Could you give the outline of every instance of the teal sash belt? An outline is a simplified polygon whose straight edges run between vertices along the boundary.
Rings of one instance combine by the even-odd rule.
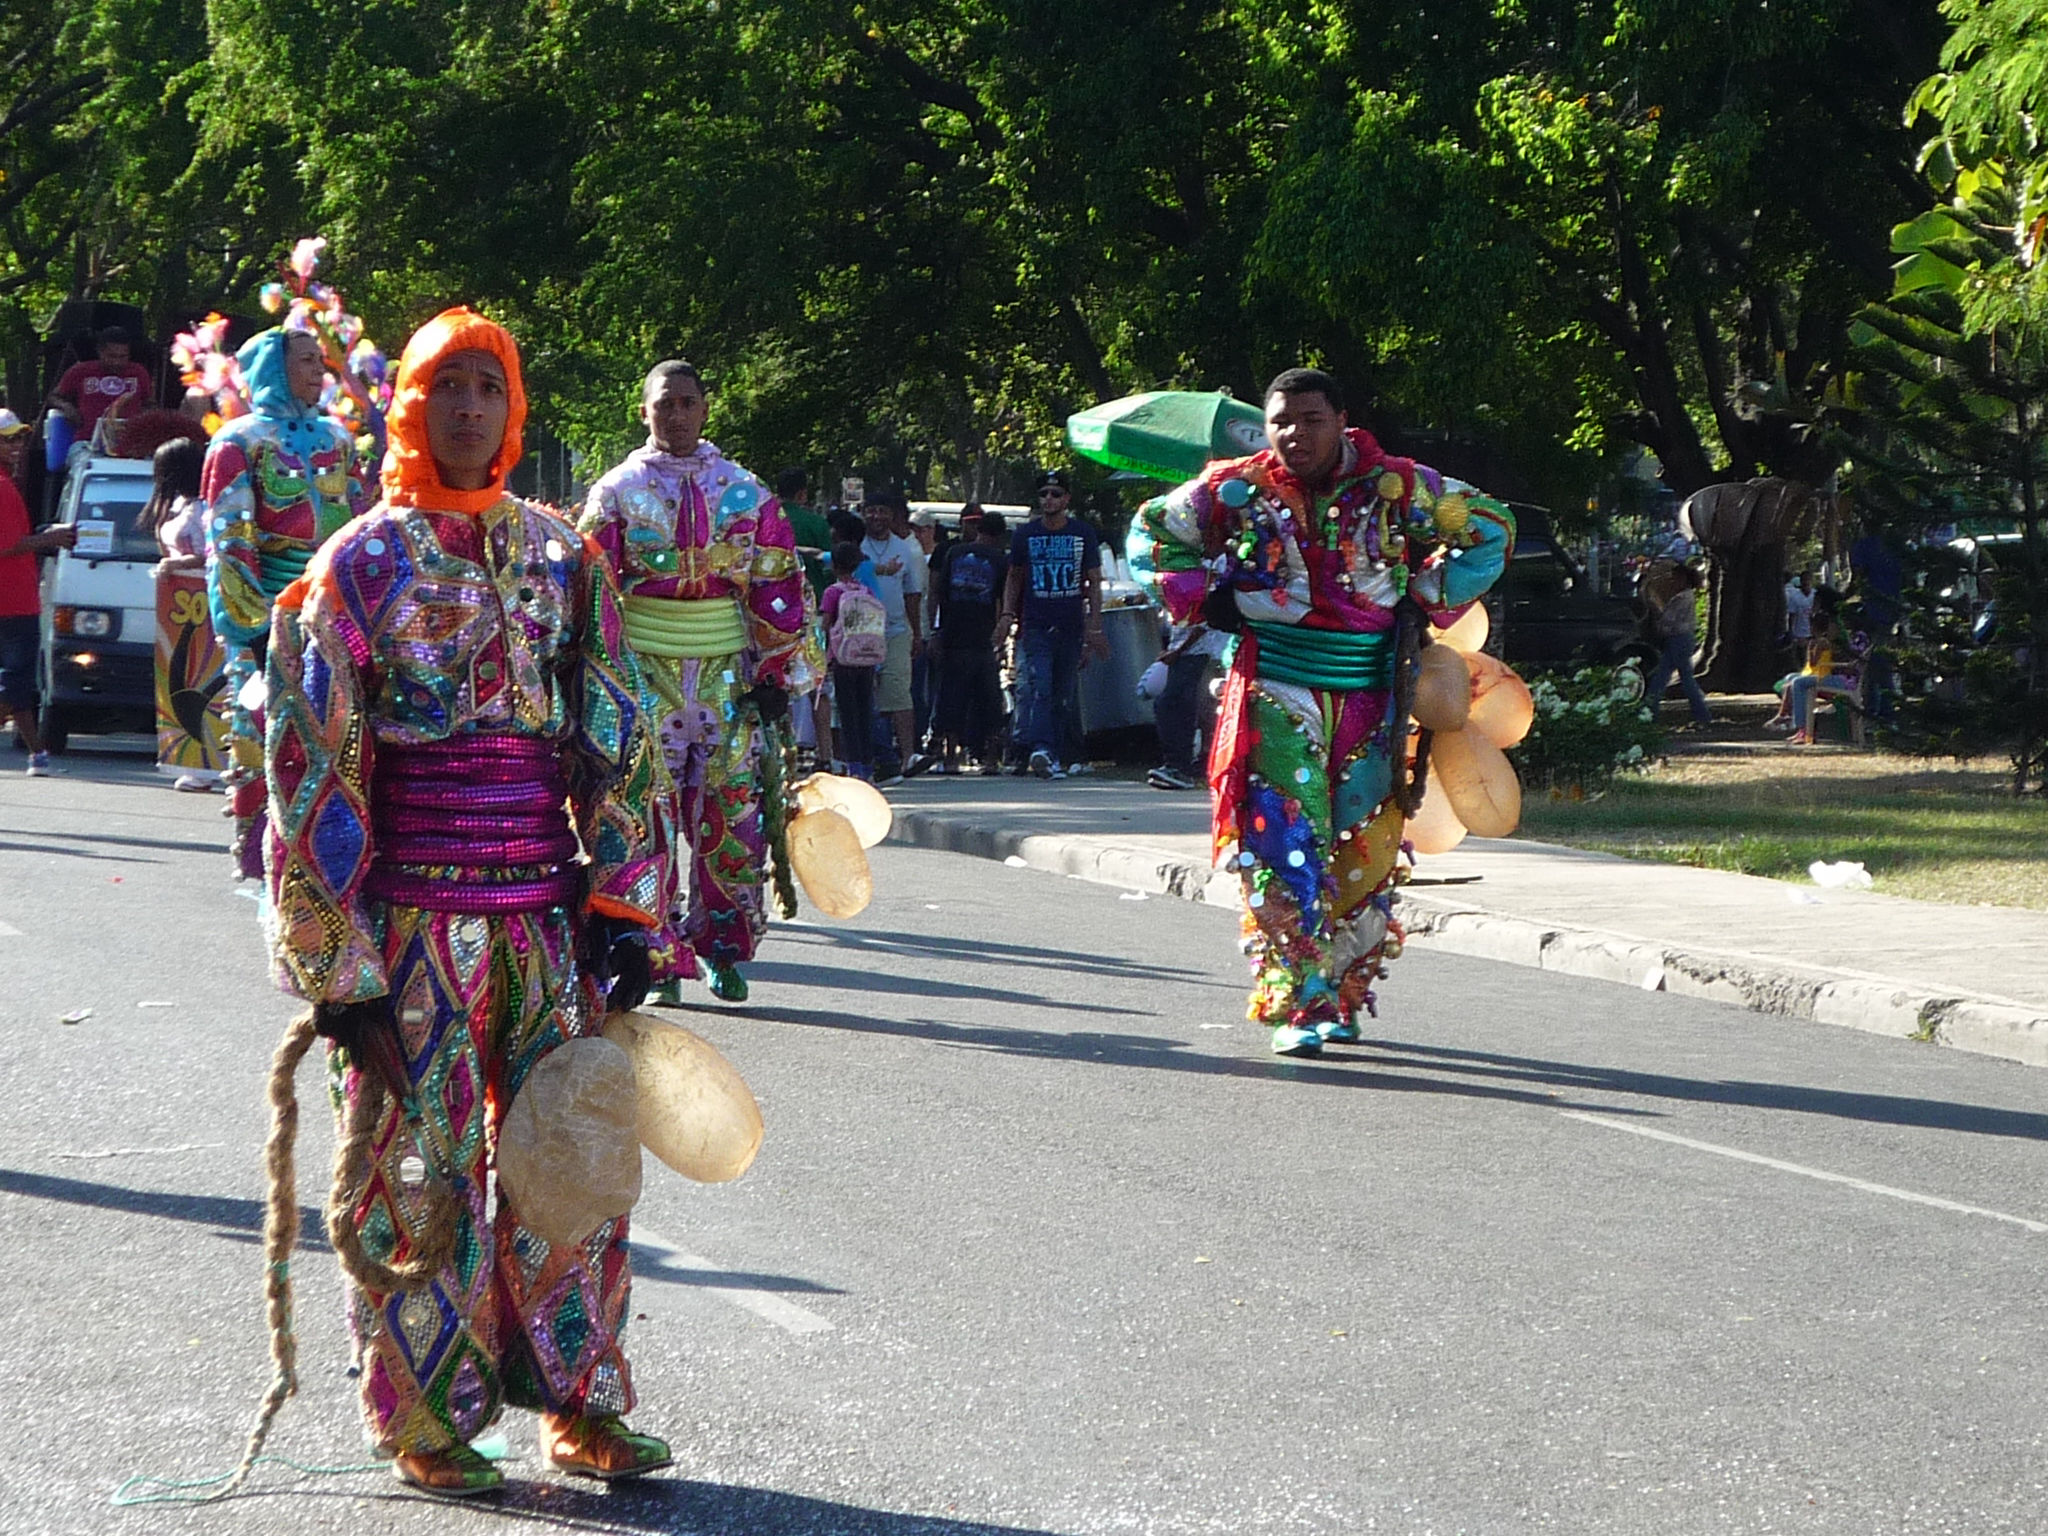
[[[1392,633],[1358,633],[1310,629],[1248,620],[1246,630],[1257,638],[1256,675],[1261,680],[1314,688],[1349,691],[1386,689],[1392,685],[1394,642]]]
[[[274,599],[288,586],[304,574],[312,558],[312,550],[295,550],[275,551],[263,550],[258,553],[260,585],[267,596]]]

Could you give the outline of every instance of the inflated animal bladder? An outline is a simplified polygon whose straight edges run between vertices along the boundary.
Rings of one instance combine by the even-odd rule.
[[[1467,837],[1468,830],[1454,811],[1432,764],[1426,779],[1423,799],[1417,815],[1405,823],[1404,834],[1419,855],[1436,855],[1450,852]]]
[[[1462,656],[1450,646],[1439,643],[1426,647],[1420,655],[1411,714],[1417,723],[1433,731],[1443,732],[1461,730],[1466,725],[1472,702],[1472,680]]]
[[[838,811],[827,808],[804,810],[790,821],[787,834],[791,866],[809,901],[821,914],[838,919],[852,918],[865,909],[872,897],[872,880],[866,856],[852,823]]]
[[[1459,619],[1449,627],[1435,632],[1435,640],[1439,643],[1468,654],[1482,651],[1490,635],[1490,617],[1484,603],[1475,601]]]
[[[739,1177],[750,1166],[763,1140],[764,1128],[758,1104],[738,1071],[711,1045],[687,1029],[641,1012],[611,1014],[602,1036],[622,1049],[629,1060],[637,1086],[637,1133],[640,1144],[675,1171],[697,1182],[725,1182]]]
[[[497,1150],[498,1182],[522,1224],[552,1246],[579,1245],[602,1224],[627,1213],[640,1196],[642,1180],[635,1069],[625,1050],[610,1040],[593,1036],[568,1040],[548,1053],[529,1072],[500,1129]]]
[[[1435,735],[1431,743],[1430,779],[1440,783],[1457,818],[1475,834],[1485,837],[1506,837],[1520,824],[1521,788],[1511,764],[1499,748],[1469,725],[1465,730]]]
[[[852,824],[863,849],[873,848],[885,839],[892,825],[893,813],[887,800],[872,784],[852,777],[819,773],[808,777],[795,785],[795,797],[800,812],[822,809],[835,810]]]
[[[1489,654],[1473,653],[1464,657],[1470,676],[1470,711],[1468,725],[1503,751],[1522,742],[1533,725],[1535,710],[1533,698],[1525,682],[1510,668]]]

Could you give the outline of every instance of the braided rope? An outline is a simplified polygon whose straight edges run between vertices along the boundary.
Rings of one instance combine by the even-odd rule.
[[[336,1154],[333,1183],[326,1212],[326,1230],[344,1271],[364,1289],[375,1292],[416,1291],[426,1288],[453,1258],[460,1205],[452,1187],[421,1149],[428,1171],[422,1220],[415,1229],[408,1258],[387,1263],[367,1254],[355,1215],[365,1192],[374,1162],[372,1147],[390,1094],[374,1071],[359,1072],[355,1095],[348,1101]]]

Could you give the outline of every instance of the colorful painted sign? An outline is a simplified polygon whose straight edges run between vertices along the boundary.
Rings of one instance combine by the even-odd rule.
[[[183,774],[217,773],[227,766],[226,745],[225,652],[211,626],[203,571],[161,573],[156,578],[157,616],[156,668],[157,762],[162,771]]]

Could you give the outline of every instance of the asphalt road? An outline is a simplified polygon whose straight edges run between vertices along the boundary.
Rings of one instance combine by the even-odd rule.
[[[755,1087],[770,1129],[759,1163],[736,1185],[693,1187],[649,1160],[629,1345],[643,1402],[634,1420],[676,1442],[674,1472],[611,1494],[543,1471],[526,1415],[508,1416],[512,1492],[491,1509],[430,1504],[376,1469],[305,1478],[273,1465],[227,1506],[109,1508],[129,1473],[195,1478],[232,1467],[268,1372],[260,1300],[262,1077],[292,1005],[266,985],[251,900],[229,885],[216,800],[173,794],[133,759],[70,757],[66,778],[27,782],[0,751],[1,1377],[11,1409],[0,1473],[0,1531],[29,1532],[601,1531],[967,1536],[971,1533],[2037,1533],[2048,1527],[2042,1456],[2048,1125],[2039,1074],[1992,1060],[1476,961],[1414,952],[1396,967],[1373,1043],[1312,1064],[1277,1063],[1245,1022],[1232,919],[1224,912],[935,853],[877,849],[875,905],[855,923],[778,925],[741,1010],[701,1001],[678,1017],[722,1048]],[[298,1265],[303,1384],[271,1446],[307,1467],[363,1465],[331,1258],[313,1243]],[[308,1067],[300,1200],[318,1205],[331,1140]]]

